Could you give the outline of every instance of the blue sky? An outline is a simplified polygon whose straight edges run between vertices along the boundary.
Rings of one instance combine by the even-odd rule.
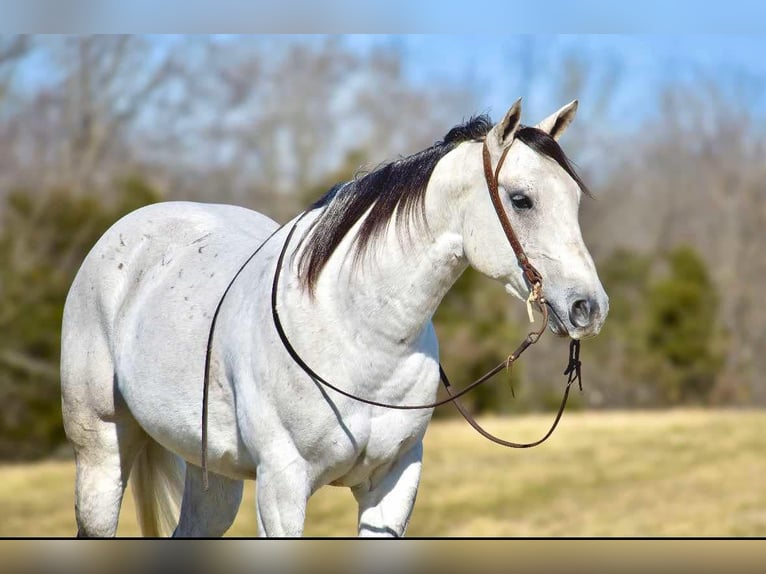
[[[766,91],[766,37],[755,35],[687,35],[636,34],[632,35],[533,35],[528,37],[536,45],[555,54],[578,53],[598,70],[612,63],[620,70],[614,113],[632,117],[632,122],[653,112],[658,90],[669,83],[681,80],[710,79],[715,82],[733,82],[735,78],[745,79]],[[516,97],[527,96],[526,86],[520,85],[515,73],[518,68],[518,35],[476,35],[352,36],[346,40],[361,50],[380,43],[393,44],[405,54],[408,75],[417,83],[425,84],[443,79],[455,82],[466,81],[478,89],[480,111],[489,111],[494,118],[503,113]],[[555,101],[540,88],[529,105],[532,113],[545,113],[567,102]],[[753,106],[761,113],[766,107],[766,100],[754,94]],[[554,70],[541,70],[540,81],[544,84]],[[586,94],[581,97],[583,106],[588,104]]]
[[[563,32],[594,33],[763,33],[766,25],[766,9],[760,0],[729,0],[723,4],[696,0],[643,0],[639,2],[612,0],[547,0],[543,2],[504,0],[478,0],[450,2],[431,0],[370,0],[363,2],[336,0],[313,2],[306,0],[282,0],[278,3],[243,0],[222,0],[212,3],[201,0],[99,0],[76,0],[65,3],[52,2],[0,0],[0,31],[5,33],[27,31],[82,33],[210,32],[312,32],[335,33],[351,31],[374,32],[454,32],[475,31],[482,34],[513,33],[558,33]]]
[[[366,50],[381,44],[392,46],[401,51],[404,57],[406,73],[413,83],[422,85],[450,83],[467,86],[477,94],[477,109],[466,112],[488,112],[497,119],[517,97],[524,96],[525,120],[531,123],[565,103],[559,93],[551,87],[561,70],[549,64],[569,54],[576,54],[594,68],[597,80],[604,77],[614,66],[619,72],[609,120],[635,125],[655,111],[659,90],[666,84],[685,80],[692,84],[702,78],[730,86],[744,78],[750,87],[749,105],[756,114],[766,115],[766,79],[766,36],[713,34],[553,35],[472,34],[468,35],[356,35],[344,37],[344,41],[355,50]],[[519,49],[524,42],[534,45],[536,51],[549,55],[538,68],[536,84],[529,86],[519,74]],[[30,84],[48,81],[55,76],[44,61],[30,59],[21,78]],[[596,100],[596,94],[577,93],[584,111]],[[172,37],[155,37],[158,47],[172,43]],[[294,41],[296,37],[284,37],[275,41]],[[226,41],[238,41],[229,36]]]

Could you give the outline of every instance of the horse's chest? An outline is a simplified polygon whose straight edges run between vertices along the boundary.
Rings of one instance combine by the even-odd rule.
[[[350,466],[343,476],[334,480],[332,484],[351,486],[370,480],[374,481],[377,474],[384,473],[392,463],[408,451],[422,439],[431,417],[431,411],[404,411],[388,410],[370,419],[366,431],[356,436],[365,436],[366,440],[360,442],[347,462]]]

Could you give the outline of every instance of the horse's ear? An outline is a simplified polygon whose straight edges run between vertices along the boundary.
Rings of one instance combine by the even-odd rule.
[[[488,143],[490,147],[494,147],[496,151],[501,151],[506,147],[512,143],[514,134],[520,122],[521,112],[521,97],[511,106],[502,121],[495,125],[490,131],[487,137]]]
[[[563,133],[575,117],[578,106],[578,100],[573,100],[540,122],[536,127],[541,130],[549,134],[554,140],[558,140]]]

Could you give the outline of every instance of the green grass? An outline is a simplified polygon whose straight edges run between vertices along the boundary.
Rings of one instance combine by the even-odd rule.
[[[650,412],[566,413],[556,433],[547,443],[534,449],[508,450],[485,441],[461,421],[434,421],[426,434],[423,476],[408,535],[415,536],[766,536],[766,452],[763,431],[766,426],[766,411],[679,410]],[[73,503],[74,464],[70,461],[51,461],[34,464],[0,466],[0,536],[67,536],[75,534]],[[348,489],[326,487],[310,499],[305,534],[311,536],[355,536],[356,506]],[[530,440],[546,432],[551,416],[533,415],[501,419],[483,419],[489,429],[513,440]],[[229,534],[235,536],[255,536],[256,530],[252,483],[248,483],[240,513]],[[131,496],[125,497],[119,530],[121,536],[138,536]]]

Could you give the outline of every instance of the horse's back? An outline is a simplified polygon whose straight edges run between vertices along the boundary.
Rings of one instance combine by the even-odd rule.
[[[168,202],[151,205],[132,212],[115,223],[99,240],[86,258],[71,287],[65,307],[62,334],[62,392],[67,396],[104,394],[99,402],[104,416],[110,416],[115,403],[109,398],[119,395],[144,429],[162,442],[162,434],[179,434],[179,426],[188,428],[190,444],[199,433],[200,396],[209,327],[219,299],[231,279],[250,254],[277,228],[277,224],[262,214],[236,206],[182,202]],[[100,381],[83,380],[83,373],[92,374],[95,361],[99,363]]]

